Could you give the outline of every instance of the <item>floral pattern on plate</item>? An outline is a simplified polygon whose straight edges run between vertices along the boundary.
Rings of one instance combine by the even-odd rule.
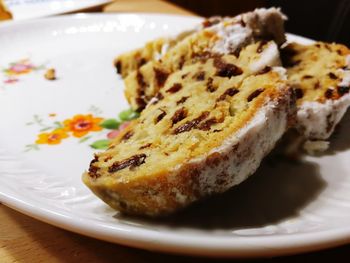
[[[92,141],[89,146],[95,149],[106,149],[117,135],[130,124],[131,120],[136,119],[139,115],[138,113],[130,109],[120,112],[117,118],[104,118],[97,116],[95,116],[103,112],[96,106],[91,106],[89,110],[92,113],[82,114],[77,114],[70,118],[68,118],[62,121],[57,120],[57,113],[52,113],[48,114],[48,119],[44,120],[44,118],[38,115],[34,115],[32,120],[25,125],[34,125],[40,128],[36,139],[34,143],[25,146],[25,151],[40,150],[40,146],[45,145],[52,146],[61,144],[65,139],[72,138],[78,139],[79,144],[88,141]],[[101,135],[103,132],[106,138],[93,141],[91,139],[96,138],[96,135]]]
[[[45,65],[37,65],[33,64],[29,58],[25,58],[11,63],[5,68],[2,71],[4,75],[5,79],[2,81],[6,84],[12,84],[17,82],[20,80],[19,76],[29,74],[34,71],[42,70],[45,69]]]

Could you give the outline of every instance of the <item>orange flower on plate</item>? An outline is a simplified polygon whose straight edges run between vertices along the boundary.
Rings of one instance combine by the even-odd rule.
[[[90,114],[86,115],[77,114],[79,115],[75,115],[72,119],[68,119],[63,122],[64,125],[67,130],[72,132],[74,137],[82,137],[86,135],[88,133],[92,131],[99,131],[103,129],[103,128],[98,125],[100,124],[103,119],[104,118],[94,117]]]
[[[38,138],[35,143],[38,144],[46,144],[53,145],[60,144],[62,140],[63,139],[68,137],[68,136],[67,132],[63,129],[56,129],[51,132],[46,133],[42,133],[38,135]]]

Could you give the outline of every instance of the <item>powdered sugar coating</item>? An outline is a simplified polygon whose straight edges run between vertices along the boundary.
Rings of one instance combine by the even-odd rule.
[[[222,22],[212,28],[211,30],[216,31],[220,39],[213,47],[213,51],[220,54],[224,54],[233,53],[242,46],[247,43],[251,43],[253,39],[253,30],[247,27],[244,27],[240,24],[236,24],[225,26]]]
[[[350,104],[350,95],[348,93],[338,100],[328,100],[324,103],[316,102],[317,101],[309,102],[305,102],[300,106],[298,107],[297,116],[297,128],[306,138],[313,139],[327,139],[333,132],[335,127],[339,122],[341,120]]]
[[[261,8],[235,17],[231,19],[225,19],[220,23],[211,27],[207,30],[214,32],[219,36],[219,40],[214,44],[213,51],[221,54],[234,53],[240,50],[241,47],[257,40],[273,36],[274,41],[279,45],[285,41],[285,37],[283,27],[283,23],[286,18],[280,11],[279,9],[274,8],[264,9],[266,8]]]
[[[269,42],[267,48],[264,48],[258,60],[254,61],[249,67],[252,72],[254,73],[258,72],[262,70],[267,66],[280,66],[281,64],[279,51],[277,46],[275,42]]]

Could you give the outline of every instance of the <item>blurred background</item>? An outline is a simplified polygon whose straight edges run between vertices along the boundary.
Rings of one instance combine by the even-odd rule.
[[[339,42],[345,44],[350,45],[350,0],[319,0],[307,1],[279,0],[203,0],[168,0],[168,1],[190,10],[195,13],[203,16],[224,15],[232,16],[243,12],[251,10],[257,7],[267,7],[272,6],[281,7],[283,12],[290,18],[286,24],[286,31],[319,40]]]
[[[11,19],[11,15],[3,5],[4,2],[11,11],[15,11],[13,19],[26,18],[33,18],[41,16],[52,15],[60,13],[75,12],[79,9],[85,12],[130,12],[175,13],[189,15],[188,9],[193,14],[207,17],[216,15],[227,16],[233,16],[243,12],[250,11],[258,7],[269,7],[273,6],[280,7],[289,18],[286,24],[286,31],[319,40],[342,43],[350,46],[350,0],[314,0],[310,1],[276,0],[0,0],[0,20],[5,19]],[[73,2],[76,8],[63,8],[54,12],[47,6],[49,4],[56,7],[73,5]],[[100,4],[100,6],[86,8],[95,4]],[[24,3],[29,9],[24,9]],[[40,10],[31,9],[35,7]]]

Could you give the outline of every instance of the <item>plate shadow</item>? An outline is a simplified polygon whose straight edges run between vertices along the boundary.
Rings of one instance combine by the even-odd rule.
[[[320,154],[321,155],[333,155],[339,152],[342,152],[347,150],[350,149],[350,135],[349,137],[350,131],[350,110],[348,110],[341,121],[337,126],[334,132],[330,138],[330,148],[326,151],[325,152]]]
[[[277,223],[281,221],[298,215],[299,211],[315,199],[322,191],[326,187],[326,182],[320,177],[318,165],[310,162],[302,161],[291,161],[284,159],[276,155],[272,154],[265,160],[256,173],[238,187],[234,187],[229,191],[223,194],[218,195],[193,205],[175,215],[155,220],[132,218],[128,218],[117,215],[117,219],[125,219],[139,222],[154,227],[166,227],[181,228],[186,227],[201,230],[232,230],[246,228],[255,228]]]

